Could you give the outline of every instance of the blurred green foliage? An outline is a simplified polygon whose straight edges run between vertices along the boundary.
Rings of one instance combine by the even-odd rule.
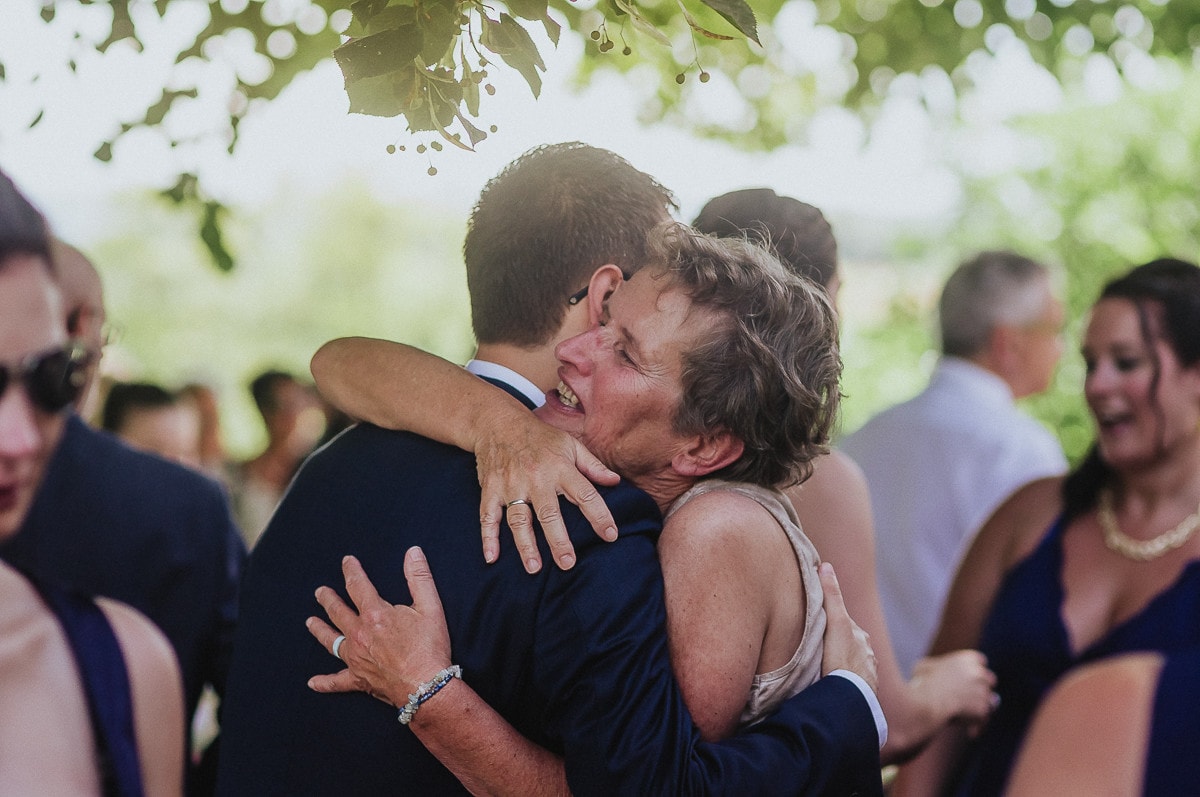
[[[235,453],[247,454],[266,440],[246,385],[260,371],[277,366],[307,377],[309,360],[321,343],[338,336],[363,335],[404,340],[456,361],[465,361],[473,347],[461,254],[464,219],[448,219],[420,205],[398,207],[379,204],[360,185],[348,184],[318,203],[283,192],[273,205],[252,214],[238,213],[225,228],[248,266],[226,274],[212,269],[188,219],[160,199],[130,198],[110,225],[121,233],[88,251],[103,276],[110,323],[118,330],[117,341],[107,349],[102,368],[116,378],[152,379],[172,388],[196,379],[216,387],[225,417],[227,438]]]

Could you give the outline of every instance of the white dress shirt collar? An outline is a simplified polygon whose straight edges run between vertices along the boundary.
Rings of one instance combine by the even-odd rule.
[[[545,402],[545,393],[529,380],[508,367],[484,360],[472,359],[465,366],[469,372],[479,377],[497,380],[505,383],[524,395],[536,407],[541,407]]]

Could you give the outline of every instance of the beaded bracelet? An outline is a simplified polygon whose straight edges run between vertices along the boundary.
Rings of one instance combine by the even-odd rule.
[[[419,708],[452,680],[456,677],[461,679],[462,675],[461,666],[453,665],[442,670],[430,681],[419,684],[417,691],[409,696],[408,703],[399,711],[398,720],[401,724],[406,725],[410,723]]]

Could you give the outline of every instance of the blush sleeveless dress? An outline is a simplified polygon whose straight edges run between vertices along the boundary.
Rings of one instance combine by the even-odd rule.
[[[666,514],[667,520],[688,501],[702,494],[724,491],[748,497],[758,503],[772,515],[793,547],[806,596],[806,612],[803,636],[799,646],[787,664],[775,670],[755,675],[748,700],[741,714],[739,728],[751,725],[768,715],[785,700],[813,683],[820,677],[826,619],[823,604],[823,594],[817,570],[820,560],[816,549],[803,532],[791,502],[780,491],[751,484],[708,478],[698,483],[674,501]]]
[[[1033,552],[1005,575],[981,634],[979,648],[987,657],[989,666],[995,673],[1001,702],[983,732],[970,743],[956,768],[950,794],[976,796],[1001,795],[1020,744],[1035,711],[1046,691],[1067,671],[1079,665],[1120,653],[1143,651],[1176,652],[1200,646],[1200,560],[1189,562],[1176,581],[1137,613],[1109,630],[1104,636],[1079,651],[1072,650],[1061,612],[1064,593],[1061,577],[1063,560],[1062,537],[1066,524],[1060,516]]]

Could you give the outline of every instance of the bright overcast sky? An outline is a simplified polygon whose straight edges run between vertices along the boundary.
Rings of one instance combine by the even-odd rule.
[[[90,155],[121,121],[133,118],[157,97],[144,77],[166,71],[196,8],[182,10],[145,38],[149,46],[141,55],[115,47],[104,58],[39,20],[39,0],[5,0],[5,24],[0,27],[0,58],[7,70],[8,82],[0,85],[0,165],[37,199],[64,236],[83,243],[103,233],[86,209],[101,207],[115,191],[140,186],[159,188],[179,169],[200,169],[209,190],[226,202],[252,206],[281,189],[311,191],[315,197],[348,172],[367,177],[381,197],[423,200],[465,215],[484,183],[510,160],[537,143],[580,140],[618,152],[677,192],[685,219],[691,217],[707,197],[735,188],[764,184],[837,213],[905,219],[931,219],[945,214],[957,200],[954,178],[931,156],[940,139],[916,104],[897,103],[884,114],[868,146],[860,122],[837,108],[821,115],[811,127],[811,144],[752,156],[720,143],[698,140],[668,126],[645,127],[636,123],[633,91],[616,77],[607,77],[580,95],[564,88],[578,54],[579,40],[565,36],[558,52],[540,42],[549,67],[541,99],[535,101],[520,78],[498,79],[498,98],[484,107],[485,119],[500,128],[472,153],[446,150],[436,155],[437,176],[428,177],[425,157],[417,155],[401,121],[348,115],[340,74],[331,61],[298,80],[276,100],[254,110],[242,126],[236,157],[225,157],[219,144],[168,152],[160,135],[144,131],[128,137],[111,164],[96,163]],[[220,118],[223,108],[194,103],[193,110],[168,121],[198,127]],[[36,63],[65,65],[32,85],[27,78]],[[46,97],[52,98],[44,118],[30,130],[34,106]],[[76,74],[64,69],[72,45],[79,64]],[[386,154],[388,143],[407,144],[407,153]],[[104,13],[92,5],[79,13]]]

